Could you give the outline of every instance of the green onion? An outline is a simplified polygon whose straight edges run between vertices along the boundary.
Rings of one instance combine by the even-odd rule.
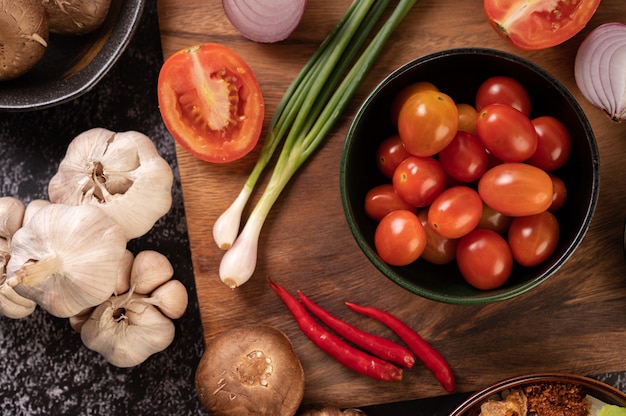
[[[213,230],[214,239],[221,248],[228,249],[222,259],[219,270],[220,280],[233,289],[248,281],[256,268],[258,241],[261,229],[268,214],[285,186],[310,155],[321,145],[342,114],[351,99],[372,67],[390,36],[417,0],[400,0],[392,13],[356,61],[352,64],[358,50],[363,46],[389,4],[389,0],[355,0],[335,28],[301,71],[285,94],[270,124],[269,134],[265,141],[258,161],[235,201],[217,220]],[[260,198],[239,235],[237,235],[243,210],[261,174],[279,145],[284,139],[284,143],[269,181]]]

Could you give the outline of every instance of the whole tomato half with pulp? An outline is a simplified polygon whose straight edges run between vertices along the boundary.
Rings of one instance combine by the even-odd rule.
[[[184,148],[198,158],[209,162],[226,163],[243,157],[253,149],[258,141],[262,130],[265,111],[264,100],[259,84],[251,68],[240,56],[225,46],[213,43],[205,43],[180,50],[168,58],[162,66],[158,79],[157,90],[159,107],[164,124],[175,140]]]
[[[584,28],[592,17],[600,4],[600,0],[574,0],[570,1],[538,0],[533,1],[523,0],[484,0],[484,11],[491,26],[506,40],[512,45],[522,50],[536,50],[548,48],[562,43],[570,39]]]

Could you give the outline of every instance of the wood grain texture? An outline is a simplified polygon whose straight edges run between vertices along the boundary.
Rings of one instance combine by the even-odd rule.
[[[404,382],[380,383],[355,374],[328,357],[303,336],[267,283],[268,276],[294,293],[299,289],[334,313],[371,332],[397,339],[385,327],[349,311],[343,304],[346,300],[386,308],[406,321],[446,356],[456,374],[459,392],[475,390],[509,376],[542,371],[563,371],[586,375],[626,369],[626,271],[621,241],[626,207],[626,187],[623,164],[626,153],[626,125],[611,124],[605,116],[586,102],[574,82],[573,65],[577,46],[592,27],[611,20],[626,20],[623,0],[604,0],[588,28],[566,43],[549,50],[530,52],[515,50],[498,37],[485,21],[480,0],[420,0],[399,28],[323,147],[316,153],[290,183],[272,211],[262,231],[257,269],[251,281],[234,291],[219,282],[218,267],[222,254],[213,242],[211,230],[216,217],[233,201],[253,165],[259,149],[240,161],[223,166],[202,163],[179,148],[178,156],[193,262],[204,333],[207,343],[218,333],[243,323],[260,322],[277,326],[291,338],[306,372],[305,402],[346,407],[428,397],[446,394],[430,373],[420,364],[406,373]],[[339,192],[338,174],[343,141],[354,113],[365,97],[387,74],[413,58],[442,49],[465,46],[491,47],[515,53],[542,66],[564,83],[581,103],[597,135],[601,159],[601,187],[599,203],[589,231],[576,253],[555,276],[535,290],[511,300],[488,306],[458,306],[436,303],[408,293],[384,277],[367,260],[354,241],[344,219]],[[199,42],[219,42],[232,48],[249,63],[257,75],[266,100],[267,123],[286,87],[349,5],[349,1],[310,0],[301,25],[287,41],[276,44],[259,44],[244,40],[225,18],[219,0],[159,0],[159,13],[164,57]]]

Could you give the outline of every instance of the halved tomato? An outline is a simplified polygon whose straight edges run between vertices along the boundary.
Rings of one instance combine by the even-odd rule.
[[[515,47],[525,50],[535,50],[548,48],[562,43],[570,39],[586,26],[600,4],[600,0],[484,0],[484,11],[491,26],[505,39]]]
[[[258,141],[262,130],[264,117],[264,101],[259,84],[251,68],[242,58],[229,48],[220,44],[206,43],[183,49],[175,53],[166,60],[161,68],[158,80],[158,99],[161,115],[166,127],[175,140],[184,148],[197,157],[208,162],[225,163],[241,158],[250,152]]]

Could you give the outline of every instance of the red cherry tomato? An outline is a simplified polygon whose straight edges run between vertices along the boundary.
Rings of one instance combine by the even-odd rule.
[[[553,214],[547,211],[534,215],[514,218],[508,232],[508,240],[514,259],[521,265],[530,267],[538,265],[548,259],[554,252],[558,244],[559,236],[559,225],[557,220]]]
[[[512,220],[512,217],[507,216],[495,210],[486,204],[483,203],[483,208],[480,220],[477,228],[489,229],[498,233],[504,235],[508,232],[508,229]]]
[[[458,128],[458,110],[454,101],[447,95],[441,92],[432,90],[424,90],[413,94],[404,102],[398,117],[398,132],[408,152],[417,156],[432,156],[439,152],[448,145],[455,135]]]
[[[428,208],[424,208],[418,212],[418,216],[426,232],[427,241],[425,249],[420,258],[434,264],[441,265],[450,263],[456,259],[456,248],[458,243],[458,239],[449,239],[442,236],[433,230],[428,223]]]
[[[553,171],[562,167],[568,161],[571,151],[571,139],[568,131],[562,122],[551,116],[541,116],[531,121],[536,131],[538,139],[536,151],[526,162],[541,168],[546,171]]]
[[[512,45],[518,48],[526,50],[535,50],[548,48],[562,43],[571,38],[583,29],[592,17],[600,4],[600,0],[557,1],[551,0],[484,0],[484,11],[490,24],[497,32],[501,36]]]
[[[478,191],[484,202],[495,210],[507,216],[523,216],[537,214],[548,209],[552,202],[553,194],[552,180],[546,172],[534,166],[522,163],[503,163],[488,170],[480,179],[478,185]]]
[[[552,181],[553,185],[553,195],[552,202],[547,211],[554,213],[561,209],[565,203],[567,199],[567,189],[566,185],[563,180],[551,172],[549,175]]]
[[[255,146],[261,134],[264,117],[264,101],[259,84],[252,70],[242,58],[224,45],[208,43],[180,50],[167,59],[160,70],[157,92],[159,107],[164,124],[175,140],[184,148],[196,157],[209,162],[225,163],[242,157],[250,152]]]
[[[479,113],[476,123],[477,134],[484,146],[497,158],[505,162],[522,162],[531,157],[535,152],[538,140],[536,131],[530,119],[518,110],[508,105],[495,103],[484,107]]]
[[[488,155],[482,143],[477,136],[469,132],[459,130],[450,144],[438,154],[438,159],[446,173],[455,180],[462,182],[472,182],[479,179],[483,175],[487,168],[488,160]]]
[[[530,116],[531,108],[531,102],[529,94],[523,85],[518,81],[513,78],[506,76],[493,76],[484,81],[479,87],[476,94],[476,109],[479,113],[487,105],[496,103],[510,105],[518,110],[528,117]]]
[[[408,265],[418,259],[424,251],[426,244],[426,233],[419,219],[415,213],[405,210],[396,210],[385,216],[379,223],[376,229],[374,239],[376,249],[378,254],[383,261],[391,265],[398,266]]]
[[[383,140],[377,149],[376,158],[377,167],[383,175],[389,178],[393,178],[393,173],[397,167],[404,159],[410,155],[406,150],[398,134],[395,134]]]
[[[414,210],[414,207],[402,200],[395,191],[392,184],[383,184],[373,188],[366,194],[365,203],[365,212],[367,216],[379,222],[386,214],[399,209]]]
[[[484,229],[475,229],[459,240],[457,248],[456,260],[461,273],[468,283],[478,289],[483,290],[488,290],[497,288],[503,285],[508,279],[512,271],[513,259],[510,247],[504,238],[499,234],[493,231]]]
[[[431,204],[437,195],[442,192],[446,184],[446,176],[445,172],[438,161],[431,157],[424,157],[410,156],[400,163],[396,169],[393,176],[392,181],[394,188],[400,197],[408,203],[415,207],[423,207]]]
[[[431,228],[444,237],[451,239],[457,239],[465,235],[475,228],[478,224],[482,213],[483,203],[478,193],[472,188],[465,186],[457,186],[444,190],[431,204],[428,211],[428,222]]]

